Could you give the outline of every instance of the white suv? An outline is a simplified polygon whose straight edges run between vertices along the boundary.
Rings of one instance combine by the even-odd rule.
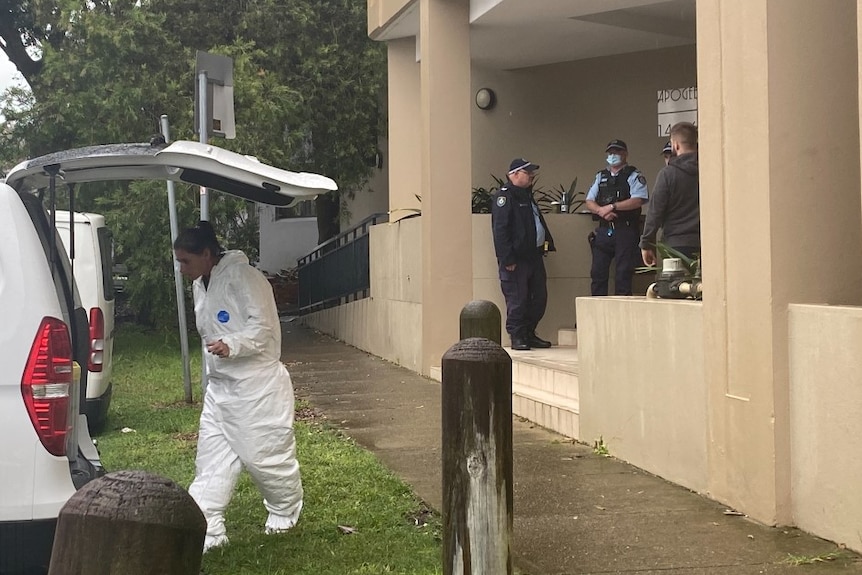
[[[56,187],[67,183],[74,198],[74,185],[80,182],[139,179],[175,180],[215,188],[249,200],[285,207],[337,188],[332,180],[315,174],[293,173],[263,164],[256,159],[195,142],[176,142],[172,144],[123,144],[91,147],[52,154],[23,162],[11,170],[0,187],[0,308],[4,313],[0,328],[0,492],[0,574],[40,572],[47,570],[56,522],[60,509],[76,490],[103,472],[81,409],[86,402],[86,366],[90,352],[88,314],[81,305],[68,257],[56,230]]]

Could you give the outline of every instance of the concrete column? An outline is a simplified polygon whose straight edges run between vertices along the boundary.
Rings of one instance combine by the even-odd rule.
[[[855,3],[851,0],[825,0],[817,2],[783,2],[776,0],[699,0],[697,4],[701,206],[704,266],[704,370],[709,391],[709,494],[766,523],[792,524],[790,497],[789,387],[787,312],[789,303],[862,303],[862,238],[860,234],[859,113]]]
[[[444,352],[459,339],[459,317],[461,308],[472,299],[472,242],[470,196],[471,188],[471,170],[469,0],[420,0],[420,55],[422,138],[421,188],[423,272],[422,277],[423,316],[422,327],[423,352],[422,373],[429,374],[431,366],[439,366]]]
[[[416,60],[416,38],[410,37],[387,42],[388,58],[388,113],[389,159],[387,168],[389,175],[389,198],[390,222],[414,214],[423,207],[416,197],[420,192],[421,187],[422,143],[421,137],[422,129],[420,109],[420,67]]]

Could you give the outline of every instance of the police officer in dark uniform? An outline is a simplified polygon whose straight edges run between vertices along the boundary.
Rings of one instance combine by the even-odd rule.
[[[590,233],[589,239],[592,255],[591,280],[591,295],[596,296],[608,295],[608,288],[611,262],[615,259],[615,295],[632,295],[632,280],[636,266],[641,262],[639,246],[641,206],[648,201],[646,178],[634,167],[627,163],[627,145],[623,140],[614,139],[607,145],[606,150],[608,167],[598,172],[596,178],[587,195],[585,204],[598,222],[598,228]]]
[[[502,290],[507,306],[506,330],[511,335],[512,350],[525,350],[551,347],[551,342],[539,338],[535,331],[545,312],[547,300],[546,273],[543,258],[548,251],[555,251],[553,239],[532,193],[532,183],[539,166],[519,157],[509,163],[508,180],[492,198],[492,228]]]

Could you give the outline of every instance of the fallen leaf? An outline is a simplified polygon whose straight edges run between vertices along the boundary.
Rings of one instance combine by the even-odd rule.
[[[122,433],[133,433],[137,431],[133,429],[128,427],[123,427],[121,430]]]
[[[337,526],[341,533],[346,535],[353,534],[358,532],[358,529],[355,528],[350,526],[343,525],[339,525]]]

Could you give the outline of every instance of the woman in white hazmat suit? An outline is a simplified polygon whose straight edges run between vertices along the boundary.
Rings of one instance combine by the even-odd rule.
[[[194,305],[197,328],[202,340],[208,381],[201,414],[196,462],[196,476],[188,490],[208,520],[204,551],[227,543],[224,515],[242,468],[246,468],[264,497],[264,505],[269,513],[265,525],[265,533],[280,533],[294,526],[301,511],[303,494],[294,433],[294,392],[288,371],[280,360],[281,346],[280,324],[271,286],[262,273],[252,267],[242,251],[223,251],[209,222],[202,221],[198,226],[184,230],[174,242],[174,252],[183,275],[193,280]]]

